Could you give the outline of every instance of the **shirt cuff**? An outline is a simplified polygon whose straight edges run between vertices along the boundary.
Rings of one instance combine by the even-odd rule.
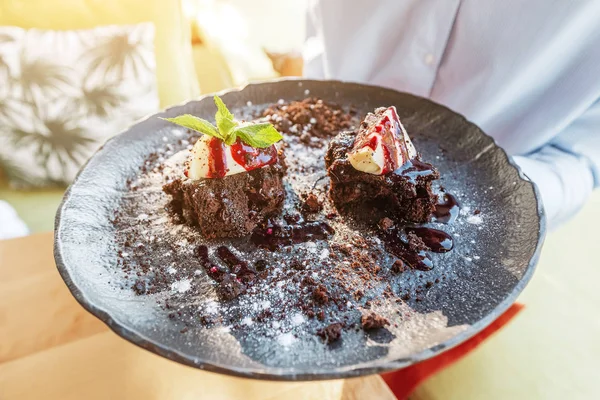
[[[538,188],[546,215],[548,228],[552,230],[569,219],[584,205],[594,186],[593,176],[589,165],[586,161],[575,155],[567,153],[553,147],[545,148],[540,151],[529,156],[518,156],[512,157],[525,174]]]

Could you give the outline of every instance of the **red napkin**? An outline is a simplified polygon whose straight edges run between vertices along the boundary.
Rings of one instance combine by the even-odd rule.
[[[399,370],[381,375],[384,380],[396,396],[398,400],[405,400],[416,388],[421,383],[431,376],[454,363],[462,358],[477,347],[485,340],[494,333],[499,330],[515,317],[525,306],[516,302],[503,314],[491,324],[478,334],[461,344],[432,358]]]

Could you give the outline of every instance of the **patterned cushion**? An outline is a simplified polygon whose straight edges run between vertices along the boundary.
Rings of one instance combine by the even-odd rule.
[[[81,166],[101,144],[136,120],[158,109],[154,52],[153,47],[154,27],[149,23],[127,26],[106,26],[88,30],[62,31],[0,27],[0,167],[13,186],[30,187],[65,185],[71,181]]]

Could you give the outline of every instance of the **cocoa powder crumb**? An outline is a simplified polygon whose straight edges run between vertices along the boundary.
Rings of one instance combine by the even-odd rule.
[[[406,264],[403,260],[399,259],[398,259],[396,260],[395,260],[391,268],[391,271],[394,273],[399,274],[405,272],[408,268]]]
[[[331,343],[340,339],[343,326],[342,323],[337,322],[333,323],[318,331],[317,330],[317,335],[321,337],[326,343]]]
[[[339,244],[335,243],[337,244],[332,245],[332,248],[341,252],[346,255],[350,255],[352,251],[352,245],[348,244]]]
[[[394,222],[390,218],[386,217],[380,220],[378,224],[380,228],[384,231],[388,231],[390,229],[394,226]]]
[[[317,313],[317,319],[320,321],[324,321],[325,317],[324,311],[322,310]]]
[[[319,284],[313,291],[313,297],[316,302],[320,304],[324,304],[328,303],[329,299],[327,288],[323,285]]]
[[[378,329],[390,324],[388,319],[373,312],[369,312],[371,313],[366,314],[361,317],[361,324],[363,329],[367,330]]]
[[[314,193],[310,193],[306,195],[305,194],[302,209],[304,212],[313,213],[319,212],[322,208],[322,203]]]
[[[430,250],[428,246],[426,246],[422,239],[413,232],[409,232],[407,235],[408,241],[408,246],[411,252],[418,252],[424,250]]]
[[[219,284],[217,288],[217,292],[220,297],[228,301],[232,300],[242,294],[246,292],[246,288],[244,284],[237,279],[233,278],[229,275],[225,275],[221,282]]]
[[[132,288],[137,295],[141,295],[146,293],[146,286],[145,282],[139,279],[138,280],[137,279],[132,287]]]

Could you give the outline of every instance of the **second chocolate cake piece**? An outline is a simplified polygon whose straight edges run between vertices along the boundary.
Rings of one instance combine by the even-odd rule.
[[[395,107],[377,109],[374,113],[369,113],[361,125],[358,131],[341,133],[331,141],[325,160],[328,174],[331,180],[330,196],[338,211],[373,220],[386,216],[410,222],[428,222],[437,201],[437,195],[432,192],[432,181],[439,179],[439,173],[433,166],[421,160],[397,115]]]

